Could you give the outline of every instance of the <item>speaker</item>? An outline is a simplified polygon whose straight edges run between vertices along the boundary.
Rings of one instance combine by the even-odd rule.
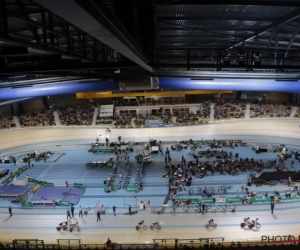
[[[249,183],[248,181],[247,186],[251,186],[252,185],[250,181]]]
[[[107,183],[106,179],[105,181],[104,179],[104,185],[108,184]]]

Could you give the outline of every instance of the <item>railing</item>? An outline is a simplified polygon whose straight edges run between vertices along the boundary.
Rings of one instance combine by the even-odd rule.
[[[259,242],[246,241],[248,242],[226,242],[224,237],[212,238],[182,239],[175,238],[161,239],[153,239],[152,242],[146,243],[129,243],[124,244],[120,243],[111,243],[109,246],[105,243],[85,243],[80,239],[57,239],[57,243],[45,244],[43,240],[33,239],[15,239],[9,244],[0,244],[0,249],[176,249],[216,249],[237,249],[244,248],[253,250],[256,249],[273,249],[274,247],[279,250],[294,249],[299,249],[300,241],[296,236],[284,237],[288,240],[282,240],[283,238],[279,236],[266,240],[265,241],[262,235],[262,240]]]

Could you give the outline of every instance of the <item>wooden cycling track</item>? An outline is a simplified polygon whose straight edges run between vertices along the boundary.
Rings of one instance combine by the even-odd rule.
[[[88,216],[83,218],[80,224],[83,229],[80,233],[59,232],[55,230],[56,225],[65,218],[65,210],[57,211],[51,208],[41,210],[35,209],[31,210],[15,209],[13,217],[8,217],[7,208],[0,208],[0,240],[6,242],[16,239],[41,239],[49,243],[56,243],[56,239],[80,239],[85,243],[105,242],[109,236],[113,241],[123,243],[139,243],[152,242],[152,239],[175,238],[193,239],[211,237],[225,237],[226,242],[235,241],[259,241],[263,235],[271,236],[280,235],[298,235],[300,221],[299,208],[295,207],[287,210],[280,210],[273,215],[268,211],[259,212],[249,211],[224,214],[218,213],[214,214],[214,219],[219,225],[217,229],[211,230],[204,229],[203,226],[211,216],[210,214],[201,215],[195,214],[179,214],[173,217],[171,214],[153,215],[146,210],[134,216],[119,215],[115,217],[111,215],[104,216],[101,222],[97,223],[94,216]],[[294,119],[257,119],[251,120],[220,122],[196,126],[157,128],[123,129],[111,129],[110,138],[116,138],[120,135],[130,141],[133,137],[137,141],[145,141],[151,137],[158,138],[162,140],[166,138],[174,140],[202,137],[211,139],[215,137],[234,138],[238,139],[242,136],[248,137],[247,141],[251,141],[287,143],[291,145],[300,145],[300,120]],[[35,143],[52,143],[68,144],[72,141],[89,139],[93,142],[97,135],[105,133],[105,128],[93,127],[50,127],[46,128],[13,129],[0,132],[0,145],[1,151],[12,152],[19,149],[13,147],[33,144],[33,149]],[[149,223],[155,220],[165,221],[165,225],[162,230],[148,230],[139,232],[134,229],[137,222],[144,219]],[[240,229],[239,224],[245,216],[259,217],[262,225],[261,230],[254,230]]]

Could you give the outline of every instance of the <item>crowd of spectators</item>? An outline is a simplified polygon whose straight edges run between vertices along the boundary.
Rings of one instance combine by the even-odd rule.
[[[7,116],[9,117],[3,117],[2,120],[2,124],[3,128],[7,129],[16,127],[16,125],[12,116]]]
[[[188,166],[192,175],[202,179],[204,176],[213,175],[217,172],[223,175],[228,174],[233,175],[237,175],[242,172],[249,171],[261,172],[263,168],[270,168],[276,166],[276,161],[270,161],[266,163],[261,160],[257,160],[246,158],[237,158],[235,159],[225,159],[217,161],[212,162],[206,161],[207,162],[189,161]]]
[[[139,115],[136,116],[133,120],[133,121],[136,126],[144,126],[145,124],[145,119],[146,121],[145,117],[139,114]]]
[[[245,119],[246,105],[245,103],[235,101],[219,99],[214,101],[215,104],[214,109],[214,117],[216,120],[233,119]]]
[[[199,120],[199,119],[198,115],[197,115],[192,112],[191,113],[185,114],[181,114],[176,117],[176,122],[179,123],[194,122],[200,121]]]
[[[80,105],[65,107],[67,108],[62,108],[58,109],[59,119],[60,117],[61,124],[66,126],[75,125],[79,126],[80,125],[92,125],[92,123],[94,112],[94,106],[90,104],[87,104],[78,106]]]
[[[172,115],[170,114],[163,114],[165,115],[161,115],[161,119],[164,125],[169,125],[174,124]]]
[[[292,105],[284,104],[251,104],[250,109],[250,118],[263,118],[282,117],[289,117],[293,108]]]
[[[160,112],[156,114],[146,114],[145,118],[144,116],[145,124],[147,120],[157,120],[161,121],[162,124],[167,125],[173,124],[173,119],[171,118],[173,118],[171,114],[163,114]]]
[[[96,124],[96,125],[103,124],[112,124],[113,122],[113,117],[111,116],[104,116],[102,117],[97,117]]]
[[[199,113],[199,117],[203,119],[209,119],[210,117],[211,106],[211,102],[210,101],[206,101],[202,103],[200,107]]]
[[[23,114],[18,117],[19,121],[21,127],[29,127],[48,126],[54,126],[56,125],[54,115],[52,110],[48,110],[50,111],[44,111],[28,113]]]
[[[136,115],[131,115],[127,114],[129,115],[120,115],[115,117],[115,120],[114,125],[117,126],[128,126],[132,125],[132,121],[135,116]]]

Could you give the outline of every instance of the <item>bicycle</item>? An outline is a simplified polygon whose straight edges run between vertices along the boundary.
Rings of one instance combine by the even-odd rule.
[[[183,212],[189,212],[190,208],[189,206],[187,207],[183,207],[182,211],[183,209]]]
[[[135,226],[136,230],[147,230],[148,227],[145,225],[144,224],[144,220],[142,221],[140,221],[136,227]]]

